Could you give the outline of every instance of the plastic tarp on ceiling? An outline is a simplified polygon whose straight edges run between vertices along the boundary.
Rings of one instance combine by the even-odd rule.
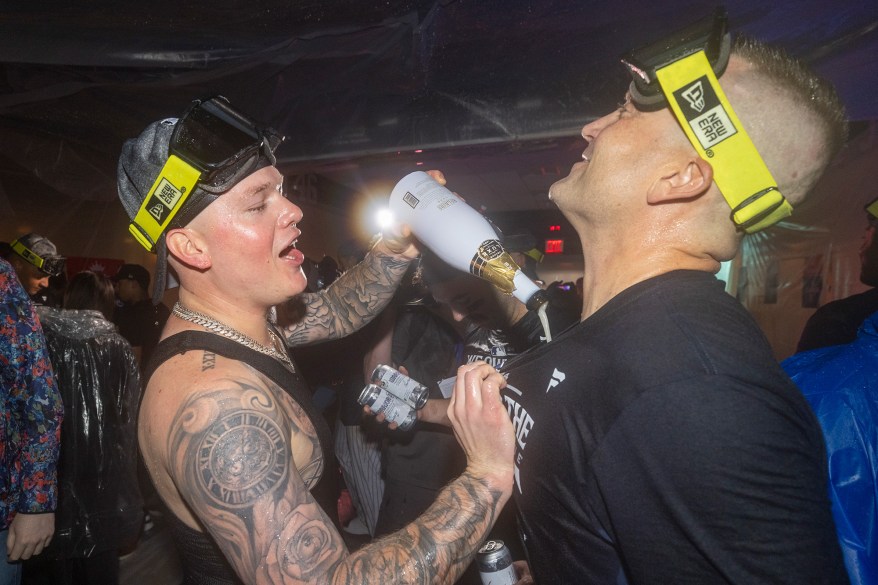
[[[56,239],[84,218],[51,218],[70,201],[99,202],[116,212],[115,165],[122,143],[152,120],[182,111],[192,98],[221,93],[287,135],[279,153],[284,172],[335,168],[334,181],[357,183],[348,175],[367,172],[369,164],[399,151],[426,148],[451,150],[493,145],[493,153],[513,152],[523,141],[576,139],[582,123],[616,106],[626,82],[617,58],[624,52],[712,12],[716,3],[696,1],[470,0],[326,0],[226,2],[156,0],[147,4],[104,0],[76,4],[52,0],[36,3],[7,3],[0,12],[0,223],[5,233],[21,228],[15,218],[34,215],[27,208],[37,201]],[[858,130],[854,142],[821,184],[822,197],[779,227],[749,240],[731,273],[731,287],[762,322],[780,357],[786,357],[812,307],[815,274],[820,276],[818,303],[857,291],[856,249],[863,226],[862,204],[877,195],[875,127],[863,122],[878,119],[878,3],[874,0],[728,0],[730,28],[779,45],[807,61],[836,85]],[[807,272],[812,296],[804,303],[801,290]]]
[[[0,15],[0,58],[5,70],[0,96],[0,181],[23,169],[40,179],[34,187],[48,187],[70,197],[105,199],[114,197],[115,162],[123,139],[136,134],[149,121],[181,111],[192,98],[221,92],[288,136],[279,153],[285,164],[352,158],[403,149],[503,142],[548,136],[575,136],[583,121],[602,114],[618,102],[625,75],[617,58],[626,51],[712,12],[715,2],[624,0],[616,3],[575,0],[389,0],[378,3],[344,0],[221,2],[156,0],[147,4],[101,0],[73,4],[51,0],[33,4],[8,2]],[[878,118],[878,4],[873,0],[827,2],[823,0],[726,1],[732,29],[778,44],[811,62],[839,87],[853,120]]]

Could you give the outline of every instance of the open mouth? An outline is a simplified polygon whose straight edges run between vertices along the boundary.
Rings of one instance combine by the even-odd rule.
[[[296,248],[297,240],[294,240],[281,250],[280,255],[281,258],[294,261],[301,264],[304,260],[304,254]]]

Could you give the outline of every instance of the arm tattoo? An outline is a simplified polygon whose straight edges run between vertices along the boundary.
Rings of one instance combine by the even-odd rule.
[[[302,476],[313,482],[323,470],[313,431],[305,432],[303,411],[276,387],[260,380],[229,379],[214,389],[193,394],[173,418],[168,441],[172,473],[178,489],[245,583],[285,584],[450,583],[462,574],[490,529],[503,502],[502,493],[492,489],[485,481],[466,472],[440,492],[436,502],[418,520],[397,532],[348,555],[342,539],[318,504],[314,501]],[[296,469],[293,451],[304,445],[316,454]]]
[[[344,273],[341,277],[326,289],[317,293],[305,294],[301,297],[305,304],[305,317],[300,321],[283,329],[289,346],[303,345],[317,341],[343,337],[355,331],[368,322],[384,308],[393,296],[411,261],[371,252],[358,265]]]
[[[356,551],[334,569],[330,582],[334,584],[373,583],[453,583],[463,572],[470,563],[494,522],[502,504],[501,492],[489,488],[484,481],[465,472],[441,492],[436,501],[419,519],[397,532]]]
[[[247,582],[283,583],[283,574],[304,580],[327,571],[331,565],[342,559],[346,551],[343,542],[330,521],[313,499],[293,464],[291,437],[304,434],[292,421],[287,408],[276,401],[278,393],[250,381],[228,380],[226,387],[195,394],[182,406],[172,422],[168,448],[173,457],[173,474],[179,490],[241,577]],[[305,465],[312,480],[322,471],[322,462],[312,460]],[[316,437],[306,438],[316,444]]]

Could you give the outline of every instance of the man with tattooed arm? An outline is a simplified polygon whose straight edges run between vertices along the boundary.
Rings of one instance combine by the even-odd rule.
[[[382,238],[362,261],[325,290],[305,295],[304,255],[295,247],[303,212],[283,195],[283,178],[274,165],[274,151],[282,139],[271,130],[260,128],[220,97],[195,103],[179,118],[156,122],[124,145],[119,164],[118,194],[131,220],[130,233],[157,256],[155,296],[161,295],[170,268],[180,285],[179,298],[146,371],[147,384],[139,416],[139,441],[147,468],[171,515],[172,532],[183,562],[186,583],[451,583],[465,570],[512,490],[512,428],[498,395],[504,379],[483,363],[462,367],[448,413],[469,461],[465,472],[441,492],[435,504],[412,524],[351,554],[317,499],[327,455],[331,456],[328,427],[311,403],[310,394],[285,348],[340,337],[355,331],[384,307],[417,251],[400,233]],[[298,303],[302,320],[280,328],[274,321],[275,307]]]

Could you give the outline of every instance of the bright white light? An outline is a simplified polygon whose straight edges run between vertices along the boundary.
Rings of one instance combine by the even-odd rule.
[[[392,225],[394,221],[394,217],[391,211],[387,208],[383,208],[377,212],[375,217],[378,227],[382,230],[386,229]]]

